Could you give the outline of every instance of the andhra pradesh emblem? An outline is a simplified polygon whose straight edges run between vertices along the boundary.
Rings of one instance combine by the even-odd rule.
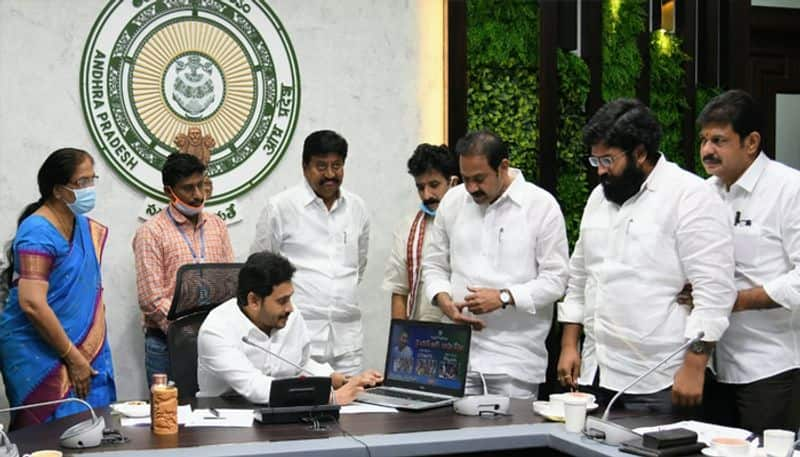
[[[163,202],[161,167],[169,154],[184,152],[197,155],[208,167],[208,192],[212,181],[215,188],[207,203],[236,212],[231,200],[251,189],[273,169],[288,146],[296,124],[300,101],[299,75],[295,56],[285,28],[264,0],[117,0],[109,2],[96,20],[85,46],[81,69],[81,95],[83,108],[91,134],[102,154],[124,179],[153,199]]]

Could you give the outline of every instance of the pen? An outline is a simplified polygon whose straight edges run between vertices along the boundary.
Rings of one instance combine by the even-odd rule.
[[[217,409],[213,408],[210,408],[209,411],[211,414],[217,418],[219,418],[221,417],[220,414]]]

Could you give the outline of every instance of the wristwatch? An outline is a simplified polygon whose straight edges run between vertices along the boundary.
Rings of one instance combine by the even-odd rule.
[[[695,354],[705,354],[707,355],[711,353],[712,345],[706,342],[702,341],[696,341],[690,345],[688,349],[691,352]]]
[[[512,297],[510,291],[507,289],[501,289],[499,295],[502,306],[503,310],[504,309],[508,306],[512,305],[511,301]]]

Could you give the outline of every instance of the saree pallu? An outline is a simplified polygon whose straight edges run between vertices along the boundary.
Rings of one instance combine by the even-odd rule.
[[[26,218],[18,229],[13,243],[14,263],[14,281],[0,320],[0,364],[10,405],[17,406],[76,396],[70,382],[66,366],[54,348],[44,342],[39,333],[20,308],[17,283],[21,279],[48,281],[47,301],[74,346],[73,350],[79,350],[99,374],[92,377],[89,394],[85,400],[94,407],[105,406],[116,400],[116,393],[111,355],[106,336],[105,307],[103,302],[100,263],[107,234],[107,228],[83,216],[76,216],[72,243],[68,243],[50,222],[37,214]],[[12,428],[46,422],[86,410],[85,406],[75,402],[19,410],[12,417]]]

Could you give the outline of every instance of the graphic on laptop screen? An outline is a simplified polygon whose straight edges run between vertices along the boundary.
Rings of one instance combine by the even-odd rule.
[[[412,382],[450,389],[460,389],[468,364],[468,355],[467,348],[469,333],[463,329],[455,326],[444,328],[433,326],[425,326],[393,321],[391,331],[391,342],[390,359],[387,364],[389,372],[387,378],[395,381]]]

